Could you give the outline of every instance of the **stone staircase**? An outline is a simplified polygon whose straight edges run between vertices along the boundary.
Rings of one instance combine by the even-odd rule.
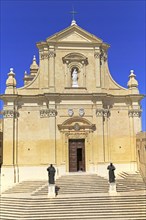
[[[0,206],[1,216],[0,214],[2,220],[16,220],[20,219],[27,220],[33,220],[48,219],[54,220],[61,219],[66,220],[77,219],[84,220],[82,219],[90,220],[94,219],[99,220],[109,220],[107,219],[116,220],[146,220],[146,187],[139,173],[129,174],[131,173],[122,173],[118,176],[116,181],[117,185],[117,190],[118,192],[116,196],[109,196],[108,191],[109,186],[107,179],[96,175],[95,174],[91,175],[83,173],[78,174],[63,176],[57,179],[56,183],[58,194],[55,198],[51,199],[47,197],[47,191],[48,185],[47,181],[25,181],[4,192],[1,196],[1,202]]]
[[[87,175],[83,173],[84,174],[74,175],[68,175],[60,177],[56,182],[56,190],[58,195],[73,194],[84,194],[101,193],[107,193],[108,191],[108,183],[107,179],[104,178],[93,174],[91,175]],[[45,185],[39,190],[34,193],[33,195],[46,195],[48,192],[48,184]]]
[[[48,219],[54,220],[61,219],[65,220],[76,219],[86,219],[90,220],[95,219],[105,220],[109,219],[114,220],[137,220],[146,219],[146,210],[145,195],[139,196],[124,196],[112,197],[106,196],[90,197],[71,197],[50,199],[46,198],[32,198],[34,199],[28,198],[2,198],[1,203],[1,220],[8,219],[14,220],[21,219],[28,219],[37,220],[44,219],[50,220]]]

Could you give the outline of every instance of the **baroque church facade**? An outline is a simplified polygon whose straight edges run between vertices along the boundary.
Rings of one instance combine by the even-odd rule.
[[[38,42],[37,45],[39,52],[39,67],[34,56],[29,75],[25,71],[24,78],[24,86],[20,88],[16,87],[15,73],[11,67],[6,84],[5,94],[0,96],[4,103],[3,112],[3,159],[1,171],[2,173],[2,184],[5,185],[16,183],[23,180],[36,178],[47,179],[47,173],[46,168],[49,164],[53,164],[56,168],[58,176],[77,171],[96,173],[100,175],[105,175],[107,164],[112,161],[116,166],[118,170],[136,170],[136,133],[141,132],[141,107],[140,102],[144,95],[139,95],[138,84],[133,70],[131,70],[126,89],[119,85],[114,81],[109,71],[108,64],[108,53],[109,45],[97,37],[78,26],[74,20],[71,25],[65,29],[49,37],[44,41]]]

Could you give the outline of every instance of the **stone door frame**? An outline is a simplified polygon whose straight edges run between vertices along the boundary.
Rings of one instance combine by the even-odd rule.
[[[68,145],[69,155],[69,172],[75,172],[82,171],[86,171],[85,168],[85,139],[69,139]],[[80,151],[81,155],[78,154],[79,150],[80,149],[81,149]],[[78,157],[81,156],[81,158]]]
[[[84,139],[85,151],[85,171],[89,170],[88,169],[88,146],[89,142],[88,144],[89,140],[88,142],[89,134],[89,132],[66,132],[65,135],[65,154],[66,168],[66,172],[69,172],[69,140],[74,139],[74,140],[77,139]]]

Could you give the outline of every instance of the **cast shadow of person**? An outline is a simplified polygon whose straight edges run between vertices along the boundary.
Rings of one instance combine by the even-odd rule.
[[[59,186],[55,186],[55,191],[56,197],[58,195],[60,188]]]

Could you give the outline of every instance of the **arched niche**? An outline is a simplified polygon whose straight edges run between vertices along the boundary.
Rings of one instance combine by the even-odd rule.
[[[72,75],[73,69],[77,69],[78,73],[78,87],[86,87],[86,66],[88,63],[88,59],[83,54],[79,53],[70,53],[68,54],[62,58],[65,69],[65,87],[72,87]]]

